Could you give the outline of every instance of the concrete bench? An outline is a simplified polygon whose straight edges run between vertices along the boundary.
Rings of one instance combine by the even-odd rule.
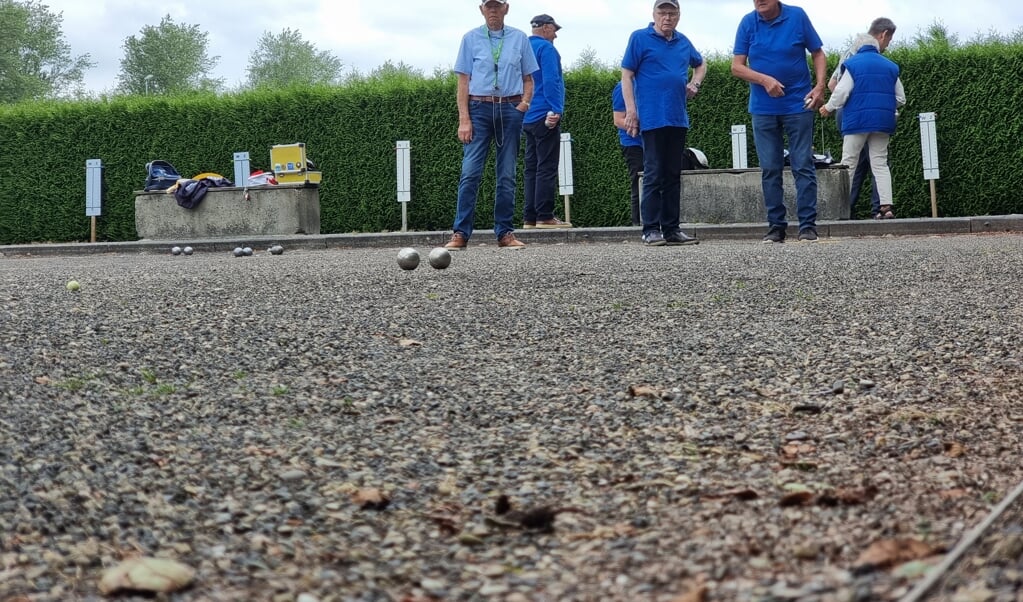
[[[747,223],[766,222],[766,211],[764,207],[760,168],[747,169],[709,169],[684,171],[682,176],[683,184],[681,211],[681,222],[686,223]],[[817,169],[818,192],[817,197],[818,221],[850,219],[849,202],[850,174],[846,166],[833,166]],[[785,168],[783,176],[784,198],[789,221],[796,221],[795,186],[790,168]]]
[[[190,239],[264,235],[279,236],[301,234],[320,235],[319,185],[301,183],[271,186],[210,188],[198,206],[192,209],[179,207],[173,195],[163,191],[135,192],[135,224],[139,239]]]

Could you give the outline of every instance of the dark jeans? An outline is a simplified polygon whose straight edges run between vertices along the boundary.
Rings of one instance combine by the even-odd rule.
[[[560,124],[550,129],[545,124],[545,118],[536,122],[523,124],[522,129],[526,137],[524,177],[524,199],[523,222],[532,222],[548,220],[553,219],[556,195],[558,171],[560,160]]]
[[[642,132],[644,161],[643,193],[641,211],[644,234],[659,230],[666,235],[679,230],[681,195],[682,191],[681,178],[683,154],[686,144],[687,128],[675,127],[663,127]]]
[[[640,193],[639,188],[640,178],[639,174],[643,171],[644,155],[642,146],[636,145],[631,146],[622,146],[621,151],[628,169],[631,187],[631,226],[642,226],[642,220],[640,212]]]

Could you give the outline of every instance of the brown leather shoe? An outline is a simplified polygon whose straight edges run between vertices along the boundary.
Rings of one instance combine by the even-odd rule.
[[[547,220],[538,220],[536,223],[536,228],[541,229],[568,228],[572,228],[573,227],[571,223],[563,221],[555,217]]]
[[[465,250],[467,246],[467,238],[460,232],[454,232],[451,237],[449,242],[444,245],[444,248],[451,250]]]
[[[536,222],[523,222],[523,229],[531,229],[536,228]]]
[[[526,247],[525,243],[518,240],[512,232],[508,232],[498,240],[498,246],[502,248],[520,249]]]

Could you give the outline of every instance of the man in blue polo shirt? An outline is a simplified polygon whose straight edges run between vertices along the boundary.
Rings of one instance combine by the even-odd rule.
[[[631,226],[642,226],[642,221],[640,211],[640,197],[639,190],[640,174],[643,170],[644,156],[641,137],[628,134],[625,123],[626,109],[620,80],[612,90],[612,110],[613,120],[618,132],[621,151],[627,167],[630,179],[631,221]]]
[[[557,180],[560,157],[560,124],[565,102],[565,91],[560,54],[553,44],[561,27],[550,15],[542,14],[534,17],[531,21],[532,34],[529,40],[540,68],[533,75],[535,93],[531,105],[524,118],[523,129],[526,139],[524,177],[524,195],[523,228],[566,228],[572,225],[554,216]]]
[[[463,36],[453,70],[457,73],[458,138],[463,144],[463,157],[456,212],[452,235],[445,247],[453,250],[465,249],[473,231],[478,191],[492,140],[497,148],[496,169],[497,180],[494,210],[494,229],[499,247],[517,249],[526,246],[514,237],[513,221],[517,162],[524,113],[529,109],[533,93],[532,73],[537,70],[537,64],[526,33],[503,24],[509,8],[506,0],[483,0],[479,6],[486,23]]]
[[[787,224],[783,193],[784,137],[788,136],[791,170],[795,181],[797,214],[799,221],[799,241],[816,241],[817,184],[812,145],[815,112],[822,105],[826,80],[826,57],[822,41],[802,8],[783,4],[778,0],[754,0],[755,10],[743,17],[737,30],[731,67],[733,75],[750,83],[749,111],[752,115],[755,144],[762,174],[762,187],[769,228],[764,243],[780,243],[785,241]],[[817,83],[812,83],[806,59],[806,52],[811,54]]]
[[[622,92],[626,107],[625,126],[629,135],[642,137],[644,152],[644,171],[641,213],[643,226],[643,241],[649,246],[698,244],[697,240],[684,234],[680,229],[681,175],[689,121],[686,105],[688,99],[695,97],[706,74],[706,63],[688,38],[675,30],[680,18],[679,0],[654,0],[653,20],[648,27],[631,33],[622,61]],[[692,82],[688,79],[690,67],[693,71]]]

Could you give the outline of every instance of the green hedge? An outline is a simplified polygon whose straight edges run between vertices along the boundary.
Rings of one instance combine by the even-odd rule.
[[[37,103],[0,107],[0,244],[88,240],[90,223],[84,214],[85,160],[98,157],[104,162],[106,198],[99,224],[100,240],[135,240],[133,192],[142,188],[145,162],[159,158],[172,162],[185,176],[210,171],[233,177],[233,152],[249,151],[253,167],[268,168],[270,146],[303,141],[323,175],[321,194],[322,232],[333,233],[398,230],[402,213],[395,194],[395,140],[410,140],[412,156],[412,201],[409,205],[409,227],[418,230],[447,230],[453,219],[462,148],[456,137],[455,79],[449,78],[360,82],[344,86],[249,92],[226,96],[126,97],[102,101]],[[930,189],[922,174],[918,112],[937,112],[941,175],[938,186],[940,214],[947,216],[1023,213],[1023,203],[1015,186],[1023,179],[1023,122],[1017,108],[1023,104],[1023,87],[1012,73],[1023,73],[1023,46],[995,43],[941,51],[926,49],[893,49],[889,55],[900,64],[909,100],[891,146],[895,195],[900,217],[930,216]],[[575,193],[572,198],[572,222],[580,226],[612,226],[629,224],[628,184],[610,113],[610,92],[619,73],[591,69],[566,75],[567,107],[562,129],[572,134]],[[691,103],[690,145],[704,150],[713,167],[731,167],[731,124],[749,124],[747,84],[730,75],[728,56],[708,60],[708,77],[699,97]],[[482,230],[492,228],[493,168],[491,160],[481,190],[477,224]],[[818,120],[817,147],[839,157],[842,147],[833,120]],[[750,166],[757,165],[750,133]]]

